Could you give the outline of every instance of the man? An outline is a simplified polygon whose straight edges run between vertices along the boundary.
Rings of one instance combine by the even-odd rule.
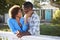
[[[24,16],[25,20],[25,24],[27,21],[29,24],[29,28],[28,32],[32,35],[39,35],[40,33],[40,29],[39,28],[40,24],[40,20],[38,15],[36,14],[38,13],[33,12],[33,4],[30,2],[25,2],[22,7],[23,7],[23,10],[25,14]]]

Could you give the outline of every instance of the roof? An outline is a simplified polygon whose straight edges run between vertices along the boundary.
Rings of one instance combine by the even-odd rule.
[[[60,9],[49,4],[45,4],[47,5],[43,5],[42,4],[41,9]]]

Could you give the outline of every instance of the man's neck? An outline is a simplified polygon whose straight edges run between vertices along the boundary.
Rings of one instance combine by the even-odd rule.
[[[32,10],[30,17],[32,16],[33,12]]]

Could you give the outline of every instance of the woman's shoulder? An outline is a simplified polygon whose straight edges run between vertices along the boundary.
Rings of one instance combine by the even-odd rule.
[[[7,22],[10,22],[15,20],[11,18],[8,18]]]

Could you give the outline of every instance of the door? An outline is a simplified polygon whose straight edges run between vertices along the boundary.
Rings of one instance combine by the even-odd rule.
[[[45,12],[45,19],[46,21],[50,21],[51,19],[51,9],[46,9]]]

